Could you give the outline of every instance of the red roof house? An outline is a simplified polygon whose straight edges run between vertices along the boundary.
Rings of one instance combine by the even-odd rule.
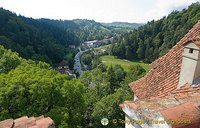
[[[77,47],[74,45],[69,45],[69,47],[74,49],[75,48]]]

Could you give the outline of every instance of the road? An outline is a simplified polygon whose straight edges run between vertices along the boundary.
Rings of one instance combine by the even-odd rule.
[[[74,69],[76,73],[78,72],[80,76],[82,73],[80,60],[80,56],[84,53],[88,51],[89,50],[84,50],[86,51],[81,51],[77,53],[74,59],[75,61],[74,65]]]

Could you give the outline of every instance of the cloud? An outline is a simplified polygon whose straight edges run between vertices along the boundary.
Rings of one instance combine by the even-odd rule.
[[[146,20],[148,21],[149,19],[149,21],[153,19],[157,20],[158,19],[163,18],[161,17],[166,16],[170,13],[175,10],[181,11],[182,9],[186,8],[193,3],[198,2],[200,1],[200,0],[157,0],[156,7],[145,14],[147,15]]]
[[[174,10],[180,10],[195,2],[200,1],[200,0],[141,0],[85,0],[56,0],[58,1],[52,0],[0,0],[0,5],[4,8],[17,13],[28,17],[39,18],[63,19],[74,19],[78,18],[93,19],[97,21],[104,22],[120,21],[131,22],[146,22],[155,19],[155,20],[167,15]]]

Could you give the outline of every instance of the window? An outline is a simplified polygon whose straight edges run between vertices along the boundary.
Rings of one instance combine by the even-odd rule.
[[[193,53],[193,49],[189,49],[189,53]]]

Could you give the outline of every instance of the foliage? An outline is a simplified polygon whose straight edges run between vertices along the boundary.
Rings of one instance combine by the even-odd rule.
[[[120,34],[126,33],[133,30],[133,29],[137,29],[139,27],[143,25],[143,24],[134,23],[120,22],[113,22],[111,23],[102,23],[102,25],[106,26],[111,30],[112,30],[113,33]]]
[[[128,85],[129,83],[138,79],[145,75],[146,71],[141,65],[133,65],[128,68],[128,72],[127,73],[123,70],[122,66],[118,65],[108,67],[108,69],[104,70],[100,69],[101,65],[105,65],[101,63],[98,67],[92,70],[91,73],[84,71],[80,78],[79,77],[80,82],[84,84],[87,88],[87,90],[85,94],[85,99],[87,99],[86,103],[86,107],[87,106],[83,115],[84,119],[83,120],[83,124],[81,124],[85,127],[92,127],[97,128],[101,127],[100,120],[104,117],[108,118],[111,121],[108,126],[110,128],[120,127],[124,127],[124,124],[116,123],[115,125],[112,121],[112,119],[124,119],[124,115],[119,106],[124,100],[133,100],[134,95],[132,91]]]
[[[133,61],[121,59],[117,59],[116,57],[107,55],[105,56],[101,56],[100,59],[102,62],[103,63],[107,66],[111,66],[111,65],[115,66],[116,65],[121,65],[123,69],[127,72],[128,72],[130,66],[133,65],[139,64],[140,65],[146,70],[147,73],[151,68],[149,65],[150,64],[144,63],[140,61],[133,60]]]
[[[54,26],[41,22],[38,21],[31,18],[22,17],[1,8],[0,9],[0,45],[2,45],[6,48],[18,52],[20,56],[27,59],[31,59],[35,60],[49,62],[47,63],[54,64],[59,63],[64,57],[66,51],[65,51],[64,47],[70,45],[68,44],[73,44],[77,45],[80,43],[78,39],[75,35],[70,32],[67,32]]]
[[[113,22],[111,23],[102,23],[103,25],[113,27],[124,28],[128,29],[126,28],[133,28],[131,29],[137,28],[142,25],[144,24],[133,23],[123,22]]]
[[[126,73],[122,67],[123,66],[116,64],[118,65],[115,65],[113,69],[116,75],[117,82],[118,81],[120,82],[123,81],[126,75]]]
[[[88,54],[83,54],[81,57],[82,62],[86,65],[91,65],[92,63],[92,55]]]
[[[126,80],[127,78],[129,82],[135,81],[140,78],[144,76],[146,73],[145,69],[140,65],[138,64],[136,65],[132,65],[129,67],[129,71],[127,73]]]
[[[80,40],[82,42],[88,41],[91,40],[100,40],[105,38],[109,38],[114,35],[112,31],[108,28],[99,23],[94,21],[94,20],[81,19],[69,20],[57,20],[43,19],[39,19],[39,21],[53,25],[58,27],[64,30],[64,31],[71,32],[77,36]]]
[[[110,122],[108,126],[104,126],[107,128],[124,128],[124,124],[117,122],[119,123],[113,123],[112,120],[115,119],[123,119],[124,121],[124,117],[125,117],[122,110],[120,109],[119,104],[120,104],[125,100],[133,100],[133,95],[127,95],[123,90],[119,89],[114,93],[114,94],[103,97],[100,101],[96,102],[95,107],[94,105],[94,110],[92,114],[95,123],[94,124],[95,128],[98,128],[102,126],[100,122],[102,118],[106,117],[107,118],[108,118]]]
[[[14,53],[9,50],[4,49],[4,47],[0,45],[0,74],[3,73],[8,73],[11,69],[15,69],[17,66],[21,64],[22,60],[23,59],[18,56],[18,53],[14,52]]]
[[[63,127],[68,128],[77,127],[81,126],[82,114],[84,110],[85,106],[85,101],[83,95],[85,92],[85,87],[78,81],[74,79],[70,80],[69,76],[61,74],[52,69],[50,65],[46,63],[42,62],[37,62],[30,60],[26,60],[21,58],[15,53],[11,52],[11,50],[6,50],[0,45],[0,63],[3,62],[0,67],[0,71],[4,71],[8,74],[2,73],[0,75],[0,120],[4,120],[10,118],[18,118],[24,116],[38,116],[42,115],[49,116],[53,119],[57,127]],[[5,69],[5,64],[12,65],[11,67],[6,67]],[[5,55],[7,59],[2,59]]]

